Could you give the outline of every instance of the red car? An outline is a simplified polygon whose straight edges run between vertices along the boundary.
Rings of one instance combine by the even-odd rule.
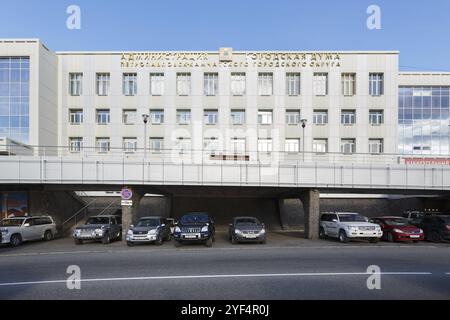
[[[405,241],[412,241],[416,242],[424,240],[424,234],[423,230],[415,226],[411,225],[407,219],[401,217],[389,216],[384,217],[379,217],[371,219],[372,221],[380,226],[383,232],[382,239],[390,242]]]

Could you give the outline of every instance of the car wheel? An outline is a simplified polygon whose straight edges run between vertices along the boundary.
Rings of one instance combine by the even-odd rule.
[[[207,240],[206,241],[205,245],[208,247],[212,247],[212,242],[213,244],[212,238],[210,238]]]
[[[11,236],[10,241],[11,247],[15,247],[19,246],[22,242],[22,237],[20,235],[16,234]]]
[[[102,241],[102,243],[104,244],[108,244],[112,241],[111,240],[109,233],[107,233],[103,236]]]
[[[435,243],[443,241],[442,240],[442,238],[440,234],[439,233],[439,232],[434,231],[432,232],[431,233],[429,237],[431,242],[435,242]]]
[[[158,236],[155,242],[156,247],[157,246],[161,246],[163,244],[163,240],[161,236]]]
[[[47,230],[44,235],[44,240],[47,241],[51,241],[53,238],[53,233],[49,230]]]
[[[118,241],[122,241],[123,240],[123,236],[122,231],[119,231],[119,233],[117,239]]]
[[[392,233],[388,233],[387,236],[388,243],[389,242],[395,242],[394,235],[393,237]]]
[[[324,228],[320,227],[319,232],[319,238],[321,239],[325,239],[326,237],[325,233]]]
[[[213,234],[212,237],[212,242],[215,242],[216,241],[215,236],[215,234]]]
[[[379,238],[372,238],[368,240],[370,241],[368,242],[373,243],[378,243],[379,242]]]
[[[77,245],[82,245],[83,244],[83,240],[79,239],[74,239],[74,243]]]
[[[349,241],[349,240],[345,231],[343,230],[342,229],[339,233],[339,241],[342,243],[348,243]]]
[[[134,246],[134,243],[130,241],[127,241],[127,246],[132,247]]]

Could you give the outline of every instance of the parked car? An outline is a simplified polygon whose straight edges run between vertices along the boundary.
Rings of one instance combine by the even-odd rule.
[[[265,225],[258,220],[257,218],[253,217],[235,217],[229,227],[229,238],[233,245],[240,242],[251,242],[266,243],[267,239]]]
[[[379,217],[370,219],[370,221],[379,225],[382,229],[383,233],[382,239],[390,242],[405,241],[412,241],[416,242],[424,240],[424,234],[423,230],[411,224],[408,219],[400,217],[390,216],[386,216],[384,217]]]
[[[170,228],[165,218],[157,216],[146,217],[140,218],[136,225],[131,225],[127,233],[126,240],[128,246],[132,246],[136,243],[154,243],[157,245],[162,245],[164,241],[170,241],[171,237],[171,233]]]
[[[379,225],[368,222],[368,218],[356,213],[342,213],[337,212],[333,213],[324,213],[321,217],[319,231],[320,238],[324,238],[328,237],[337,238],[342,242],[348,242],[352,239],[366,239],[373,243],[377,243],[383,234]]]
[[[22,217],[8,218],[1,221],[0,228],[0,243],[5,244],[9,244],[13,247],[19,246],[23,241],[44,240],[49,241],[53,239],[56,234],[56,225],[51,217],[47,216],[37,216],[35,217]]]
[[[425,235],[425,239],[434,242],[439,242],[443,240],[450,240],[450,215],[433,215],[424,217],[422,221],[417,225],[424,231]]]
[[[81,244],[87,240],[100,241],[104,244],[108,244],[114,240],[122,241],[122,228],[121,221],[120,217],[111,215],[106,215],[102,216],[95,216],[88,219],[85,224],[78,227],[74,230],[73,237],[75,241],[75,244]]]
[[[407,211],[402,214],[402,217],[407,219],[408,220],[410,224],[417,226],[426,215],[426,213],[421,211]]]
[[[208,213],[201,212],[199,213],[191,213],[183,215],[178,221],[175,227],[174,233],[175,245],[178,246],[183,243],[194,242],[202,242],[206,244],[206,246],[211,247],[213,242],[215,241],[215,229],[214,222]]]

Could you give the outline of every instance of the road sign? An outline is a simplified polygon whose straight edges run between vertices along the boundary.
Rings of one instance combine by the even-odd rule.
[[[121,203],[122,206],[129,206],[129,207],[133,206],[133,201],[131,200],[122,200]]]
[[[121,190],[121,194],[122,200],[130,200],[132,198],[133,194],[132,190],[128,188],[124,188]]]

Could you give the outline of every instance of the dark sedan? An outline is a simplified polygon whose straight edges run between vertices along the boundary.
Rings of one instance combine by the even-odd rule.
[[[392,242],[403,241],[413,241],[415,242],[424,240],[424,234],[423,230],[415,226],[411,225],[407,219],[401,217],[389,216],[381,217],[373,218],[371,222],[378,224],[381,228],[383,232],[382,239],[386,241]]]
[[[417,225],[424,230],[426,239],[433,242],[439,242],[445,240],[450,240],[450,215],[433,215],[424,217],[422,221]]]
[[[233,219],[233,223],[229,227],[229,237],[230,241],[234,244],[241,242],[251,242],[266,243],[267,239],[265,225],[256,218],[252,217],[237,217]]]

